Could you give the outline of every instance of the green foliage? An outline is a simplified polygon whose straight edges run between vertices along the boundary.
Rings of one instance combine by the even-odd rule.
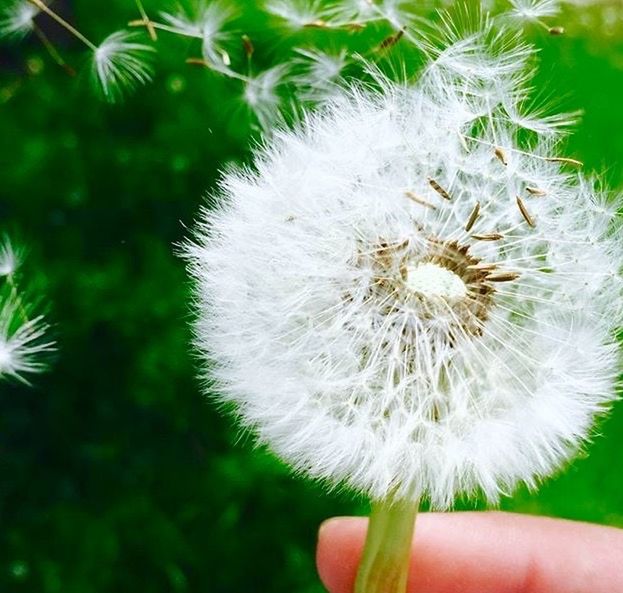
[[[193,43],[174,38],[160,53],[155,82],[114,108],[96,100],[82,77],[70,78],[34,39],[1,48],[0,99],[2,105],[0,163],[0,222],[18,230],[30,248],[28,265],[45,276],[59,351],[51,373],[37,378],[34,389],[0,383],[0,591],[20,593],[158,593],[258,591],[320,593],[312,562],[318,522],[330,515],[362,511],[358,502],[295,478],[268,453],[254,451],[248,439],[241,440],[233,422],[202,396],[190,350],[188,280],[173,246],[185,237],[206,192],[215,187],[219,169],[231,162],[248,162],[254,123],[238,101],[239,86],[208,71],[184,64]],[[569,109],[583,108],[586,116],[569,143],[568,153],[584,160],[591,171],[607,167],[607,180],[618,185],[623,181],[623,112],[614,108],[623,89],[621,28],[610,37],[567,22],[568,36],[552,38],[533,30],[541,51],[537,90]],[[623,408],[619,407],[601,429],[588,457],[578,460],[536,494],[521,492],[504,503],[504,508],[623,525],[623,483],[620,452],[623,445]],[[74,17],[92,38],[101,39],[137,15],[127,0],[102,3],[75,0]],[[53,28],[67,62],[79,66],[83,48]],[[272,61],[289,43],[267,33],[258,60]],[[257,13],[252,6],[244,16],[248,23]]]

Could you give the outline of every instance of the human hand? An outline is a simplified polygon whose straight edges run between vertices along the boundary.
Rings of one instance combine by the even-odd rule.
[[[496,512],[466,512],[462,513],[427,513],[419,515],[416,525],[416,535],[409,573],[408,593],[623,593],[623,530],[564,520]],[[367,519],[350,517],[330,519],[320,527],[317,555],[319,575],[330,593],[352,593],[359,559],[363,548],[367,526]]]

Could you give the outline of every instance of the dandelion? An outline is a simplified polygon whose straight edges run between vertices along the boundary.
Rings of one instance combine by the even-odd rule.
[[[154,48],[136,41],[136,34],[125,31],[118,31],[108,36],[93,52],[92,69],[94,82],[108,102],[114,102],[127,92],[150,81],[153,75],[153,69],[150,59]]]
[[[204,213],[195,238],[186,251],[197,287],[196,339],[223,402],[235,404],[242,423],[298,472],[367,495],[372,501],[371,521],[355,592],[404,592],[406,559],[419,500],[427,499],[433,509],[448,509],[459,496],[480,494],[493,504],[521,483],[533,487],[572,457],[588,436],[596,414],[603,413],[615,395],[618,354],[614,334],[622,319],[622,246],[616,208],[557,151],[554,126],[520,128],[529,49],[490,30],[486,23],[483,28],[432,56],[415,84],[403,85],[378,77],[378,91],[358,86],[342,93],[292,131],[277,131],[256,154],[254,170],[229,170],[220,182],[220,207]]]
[[[34,19],[40,10],[28,0],[12,0],[4,7],[0,13],[0,37],[12,37],[19,38],[23,37],[32,31],[34,26]]]

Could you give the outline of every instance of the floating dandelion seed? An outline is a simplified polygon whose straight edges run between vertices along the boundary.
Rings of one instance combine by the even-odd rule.
[[[14,0],[9,2],[7,6],[4,7],[0,13],[0,37],[10,37],[19,38],[23,37],[32,31],[34,27],[34,19],[40,11],[37,7],[27,0]]]
[[[301,72],[294,76],[292,80],[300,98],[309,101],[321,101],[331,97],[333,93],[338,92],[338,84],[348,61],[345,50],[332,54],[316,50],[297,48],[298,58],[293,62],[293,66],[300,68]]]
[[[269,0],[265,6],[267,12],[282,19],[292,28],[297,29],[314,25],[320,27],[329,25],[326,19],[326,12],[321,2],[317,0]]]
[[[174,28],[177,33],[202,40],[202,51],[204,59],[214,67],[224,66],[228,67],[230,63],[229,55],[224,48],[224,43],[230,39],[230,34],[223,30],[225,25],[234,15],[232,7],[222,2],[202,2],[196,12],[196,16],[191,16],[185,13],[175,13],[161,12],[162,17],[168,25]]]
[[[243,98],[245,102],[255,114],[261,127],[265,130],[267,130],[280,120],[280,106],[281,100],[278,93],[278,88],[283,82],[288,69],[287,65],[277,65],[262,72],[255,76],[244,79],[244,87]]]
[[[407,9],[414,4],[404,0],[384,0],[380,1],[364,0],[343,0],[334,4],[331,8],[330,12],[332,21],[344,23],[357,23],[364,25],[380,21],[386,21],[399,31],[404,27],[412,20],[412,16]]]
[[[44,371],[47,367],[43,358],[45,354],[54,350],[54,343],[45,337],[49,327],[42,316],[31,316],[31,306],[18,288],[15,275],[22,263],[25,251],[22,247],[16,247],[6,235],[0,243],[0,307],[0,380],[10,378],[26,383],[29,383],[25,375]]]
[[[0,277],[13,275],[20,265],[22,260],[23,253],[22,249],[14,247],[9,238],[5,236],[0,244]]]
[[[41,315],[30,319],[24,319],[24,307],[20,298],[13,296],[8,296],[0,305],[0,379],[11,378],[28,384],[27,375],[43,372],[48,367],[41,357],[55,349],[52,341],[46,340],[46,333],[49,328]]]
[[[560,11],[560,2],[557,0],[511,0],[512,8],[507,15],[512,19],[521,22],[529,22],[537,24],[547,30],[551,35],[556,36],[564,34],[564,28],[560,26],[549,26],[542,19],[558,15]]]
[[[93,79],[107,101],[114,102],[121,98],[124,94],[150,81],[153,75],[152,56],[154,49],[150,46],[137,42],[137,34],[125,31],[119,31],[110,35],[98,46],[94,49],[92,61]]]
[[[541,19],[558,15],[560,11],[560,3],[556,0],[511,0],[512,8],[510,12],[511,16],[521,20],[537,22]]]
[[[522,482],[533,487],[577,452],[598,413],[614,398],[618,355],[614,334],[622,319],[622,244],[616,204],[611,204],[569,164],[577,163],[553,153],[552,133],[532,135],[529,145],[518,145],[520,129],[512,115],[525,98],[525,65],[530,49],[485,28],[437,52],[413,87],[382,80],[377,94],[357,87],[340,95],[293,131],[277,131],[257,154],[254,170],[229,171],[222,180],[220,207],[203,215],[195,243],[187,247],[198,300],[197,344],[208,360],[223,401],[235,403],[243,423],[299,472],[367,494],[374,502],[369,538],[382,537],[384,520],[400,511],[410,521],[419,500],[427,498],[434,509],[449,509],[459,495],[481,493],[492,504]],[[372,545],[365,549],[356,592],[380,591],[365,586],[377,559],[387,575],[404,585],[404,558],[382,556]],[[394,550],[410,545],[410,529]]]

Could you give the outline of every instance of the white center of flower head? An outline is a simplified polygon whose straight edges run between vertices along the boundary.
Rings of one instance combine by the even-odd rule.
[[[450,270],[442,266],[429,262],[421,264],[408,264],[406,267],[406,274],[405,283],[408,289],[425,297],[440,297],[452,302],[459,300],[465,297],[467,293],[467,288],[463,280],[456,274]]]

